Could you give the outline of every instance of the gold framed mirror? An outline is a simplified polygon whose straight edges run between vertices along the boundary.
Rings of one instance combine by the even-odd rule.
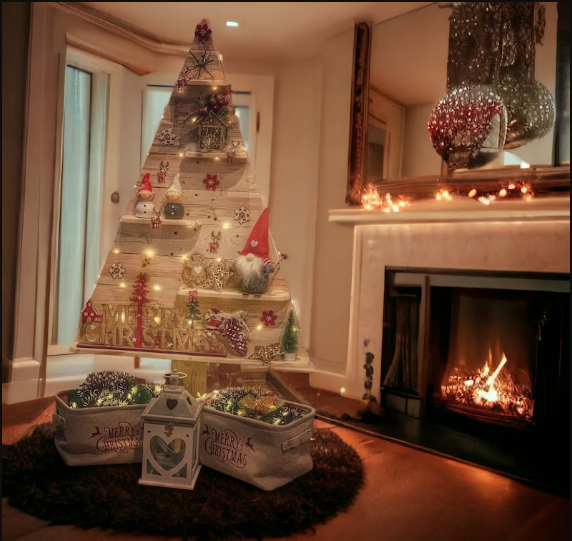
[[[450,74],[450,30],[453,4],[434,3],[387,21],[370,26],[363,23],[356,25],[354,56],[354,78],[348,175],[347,204],[358,206],[366,185],[416,198],[433,197],[443,185],[461,191],[469,186],[478,193],[498,192],[501,183],[534,190],[535,195],[569,194],[570,179],[569,158],[569,133],[570,125],[569,102],[569,57],[561,53],[569,49],[569,5],[564,2],[533,3],[536,17],[543,16],[542,31],[540,42],[533,45],[537,64],[532,64],[533,78],[548,90],[557,105],[556,123],[544,135],[515,148],[503,148],[483,166],[449,169],[433,146],[428,129],[428,120],[437,101],[447,94]],[[370,64],[363,65],[367,58]]]

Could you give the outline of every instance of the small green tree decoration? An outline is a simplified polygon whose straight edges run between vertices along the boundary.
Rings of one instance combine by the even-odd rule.
[[[290,310],[285,325],[282,337],[281,345],[282,349],[285,354],[294,354],[297,352],[298,340],[298,331],[294,314],[292,310]]]
[[[188,309],[188,313],[185,319],[190,322],[192,328],[194,328],[194,322],[200,319],[201,315],[201,312],[199,308],[199,302],[197,296],[193,295],[189,300],[186,306]]]

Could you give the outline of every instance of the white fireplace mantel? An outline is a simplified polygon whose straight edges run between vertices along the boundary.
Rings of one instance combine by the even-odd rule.
[[[400,212],[394,213],[388,213],[377,210],[368,211],[354,208],[337,209],[329,211],[329,221],[356,225],[387,224],[443,223],[518,221],[570,220],[570,197],[537,198],[527,202],[520,200],[500,200],[488,206],[467,197],[454,197],[452,201],[440,201],[434,200],[414,201],[410,207]]]
[[[457,198],[450,202],[428,201],[415,202],[403,212],[393,213],[347,209],[329,211],[329,221],[341,222],[354,227],[354,240],[349,340],[345,379],[336,382],[344,385],[346,397],[362,399],[364,392],[364,370],[365,352],[372,352],[375,356],[372,394],[380,398],[380,383],[385,275],[386,268],[449,269],[447,270],[547,273],[570,273],[570,197],[562,197],[529,201],[498,201],[488,207],[478,202],[464,198]]]

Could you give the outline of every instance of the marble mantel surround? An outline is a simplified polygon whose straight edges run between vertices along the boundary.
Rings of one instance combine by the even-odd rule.
[[[570,273],[570,197],[559,197],[528,202],[520,201],[502,201],[488,207],[467,198],[456,198],[452,202],[420,201],[401,213],[388,213],[355,209],[330,210],[329,221],[344,223],[354,228],[354,242],[348,355],[344,381],[345,397],[362,399],[364,392],[364,370],[365,352],[375,354],[372,392],[380,399],[380,376],[385,268],[390,267],[553,273]]]

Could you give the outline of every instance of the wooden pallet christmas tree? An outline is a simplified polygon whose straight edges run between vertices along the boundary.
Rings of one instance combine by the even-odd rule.
[[[309,364],[307,353],[299,348],[296,361],[282,360],[281,341],[284,326],[292,309],[291,298],[278,253],[268,229],[268,212],[264,207],[248,162],[246,150],[232,102],[232,90],[226,83],[219,55],[214,48],[211,31],[205,20],[196,27],[195,37],[157,131],[132,198],[121,221],[114,245],[98,280],[92,297],[82,314],[76,350],[198,361],[284,364],[303,367]]]

